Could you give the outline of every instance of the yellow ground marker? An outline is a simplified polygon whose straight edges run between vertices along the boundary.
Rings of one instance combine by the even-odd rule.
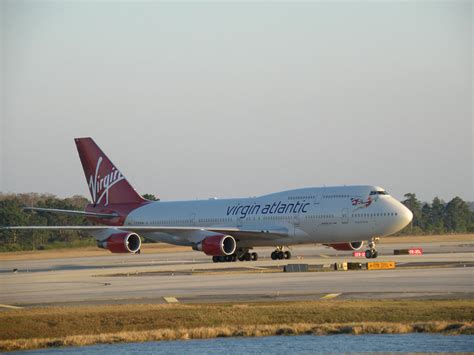
[[[340,293],[331,293],[326,295],[322,297],[320,298],[322,299],[332,299],[337,297],[342,294]]]
[[[11,305],[0,304],[0,308],[16,309],[23,309],[24,307],[15,306]]]
[[[368,262],[367,265],[367,269],[370,270],[379,270],[390,269],[394,269],[396,266],[395,262],[391,261],[386,261],[388,262]]]
[[[172,297],[163,297],[164,300],[168,303],[178,303],[180,302],[176,299],[178,298]]]

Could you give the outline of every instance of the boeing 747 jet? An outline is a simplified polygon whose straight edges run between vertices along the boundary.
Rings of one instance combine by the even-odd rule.
[[[299,188],[250,198],[179,201],[148,201],[138,194],[120,171],[107,157],[91,138],[77,138],[75,141],[93,202],[85,207],[85,211],[62,210],[31,207],[31,210],[83,215],[93,222],[94,226],[38,226],[2,227],[10,229],[83,230],[95,236],[99,247],[107,249],[114,253],[140,253],[142,238],[149,240],[191,247],[212,257],[213,262],[249,261],[258,259],[258,254],[251,251],[257,247],[273,246],[276,250],[270,255],[274,259],[291,259],[290,245],[320,243],[338,250],[360,250],[366,241],[368,246],[365,254],[367,258],[376,258],[378,254],[375,245],[378,238],[396,233],[409,224],[413,216],[410,210],[380,187],[369,185]]]

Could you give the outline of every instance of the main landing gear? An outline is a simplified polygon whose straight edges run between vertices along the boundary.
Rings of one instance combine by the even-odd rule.
[[[291,259],[291,255],[292,256],[290,251],[283,251],[283,246],[279,246],[276,250],[271,253],[271,258],[272,260],[276,260]]]
[[[213,256],[212,258],[213,262],[234,262],[238,260],[241,261],[257,261],[258,259],[258,254],[255,252],[249,252],[249,249],[238,249],[234,254],[226,256]]]
[[[371,258],[377,258],[378,254],[378,252],[375,247],[375,243],[378,242],[379,238],[377,237],[373,237],[369,243],[368,245],[369,249],[366,250],[365,254],[366,258],[370,259]]]
[[[238,249],[234,254],[226,256],[213,256],[212,259],[213,262],[236,262],[237,260],[242,261],[258,261],[258,254],[255,252],[249,252],[249,249],[245,248],[246,249]],[[271,253],[271,260],[278,260],[291,259],[292,255],[289,250],[284,251],[282,246],[278,246],[276,250]]]

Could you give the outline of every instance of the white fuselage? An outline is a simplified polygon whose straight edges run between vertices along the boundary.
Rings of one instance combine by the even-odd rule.
[[[253,198],[197,200],[196,201],[154,202],[138,208],[130,213],[126,218],[125,225],[203,227],[230,227],[248,230],[260,230],[282,231],[282,238],[270,239],[257,237],[240,240],[239,247],[286,245],[309,243],[322,243],[326,244],[368,240],[374,237],[382,237],[395,233],[405,227],[412,220],[412,213],[402,204],[379,187],[368,185],[360,186],[346,186],[307,188],[285,191]],[[174,233],[149,232],[143,234],[148,238],[178,245],[194,245],[206,236],[203,230],[203,234],[180,232]]]

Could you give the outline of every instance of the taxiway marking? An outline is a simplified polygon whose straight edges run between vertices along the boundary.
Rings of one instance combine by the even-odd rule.
[[[168,303],[178,303],[180,302],[176,299],[178,298],[172,297],[163,297],[164,300]]]
[[[245,266],[245,268],[259,270],[266,270],[269,268],[265,267],[251,266]]]
[[[326,295],[322,297],[320,298],[322,299],[332,299],[337,297],[342,294],[340,293],[331,293]]]
[[[14,306],[12,305],[0,304],[0,308],[16,309],[22,309],[25,307]]]

